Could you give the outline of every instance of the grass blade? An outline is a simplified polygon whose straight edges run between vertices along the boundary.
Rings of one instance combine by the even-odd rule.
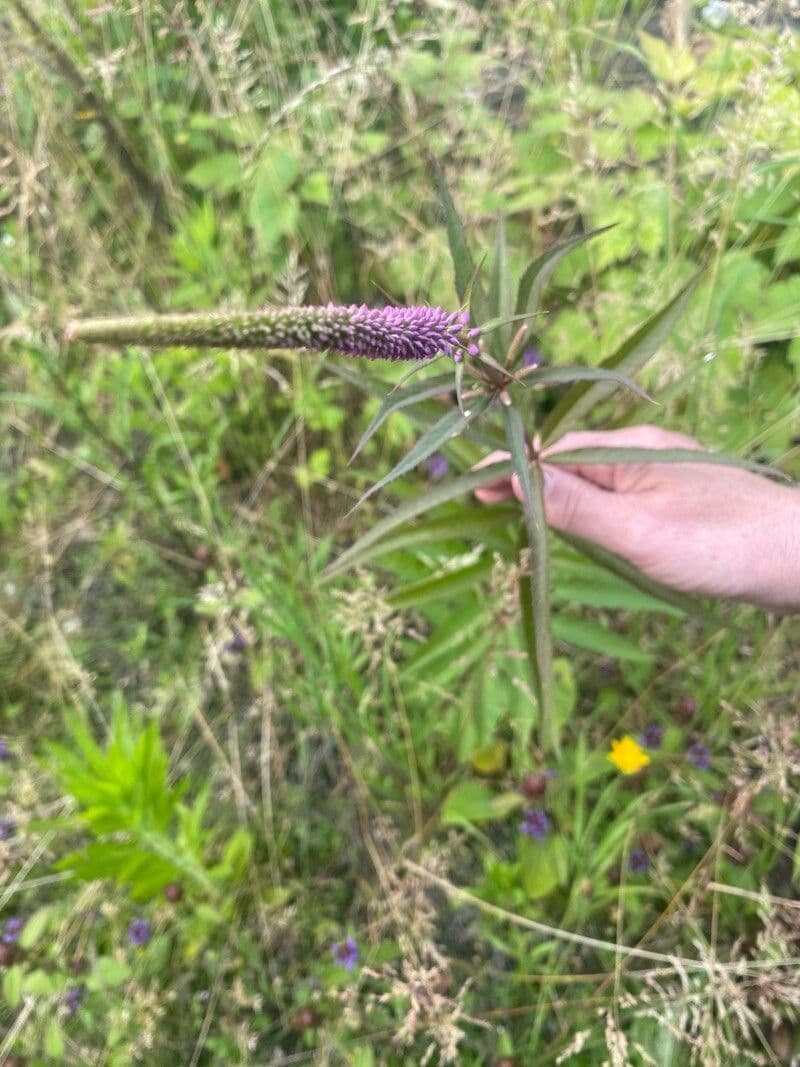
[[[438,485],[426,493],[404,503],[392,513],[374,525],[357,541],[337,558],[324,572],[324,577],[329,578],[360,562],[366,551],[390,532],[413,518],[430,510],[438,505],[513,473],[513,464],[509,461],[502,461],[463,475]]]
[[[629,374],[638,370],[651,358],[671,332],[683,313],[702,276],[700,270],[673,298],[624,341],[618,349],[601,364],[602,369],[619,371]],[[603,382],[578,382],[565,393],[546,419],[542,429],[542,437],[545,442],[552,440],[557,431],[560,435],[613,391],[613,384]]]
[[[555,706],[550,623],[549,588],[549,558],[546,525],[542,492],[543,484],[542,472],[538,464],[531,466],[529,462],[524,425],[518,409],[510,404],[504,410],[506,434],[513,465],[522,487],[522,508],[530,554],[530,575],[532,640],[535,659],[536,688],[539,706],[540,743],[546,753],[558,754],[559,746],[554,719]]]

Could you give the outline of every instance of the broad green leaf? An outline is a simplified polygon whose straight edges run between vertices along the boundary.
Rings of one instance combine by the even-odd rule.
[[[520,856],[523,886],[527,896],[532,899],[539,899],[545,896],[566,882],[568,871],[568,856],[566,844],[562,836],[557,833],[550,833],[544,840],[538,841],[525,836],[520,846]]]
[[[738,468],[764,475],[770,475],[788,481],[788,476],[778,469],[751,461],[732,455],[701,450],[683,449],[661,449],[601,447],[590,447],[551,453],[546,458],[546,463],[591,465],[598,464],[653,463],[685,463],[718,465]]]
[[[28,950],[34,947],[47,929],[53,916],[53,907],[45,906],[36,911],[27,921],[19,937],[19,943],[21,948]]]
[[[542,490],[542,473],[538,464],[530,465],[522,416],[516,407],[509,405],[504,410],[507,440],[514,467],[522,488],[522,507],[530,554],[531,592],[533,639],[536,662],[535,667],[536,689],[539,706],[539,721],[542,746],[546,752],[558,753],[559,743],[553,718],[554,692],[549,597],[549,556]]]
[[[415,385],[393,391],[385,396],[377,413],[362,435],[350,459],[351,464],[364,446],[386,420],[395,412],[416,403],[454,391],[454,381],[452,373],[421,381]]]
[[[389,596],[388,601],[393,607],[402,608],[419,605],[440,597],[451,595],[472,587],[490,575],[493,567],[493,560],[487,556],[465,567],[429,577],[398,589]]]
[[[127,962],[107,956],[102,956],[97,959],[87,983],[92,989],[99,990],[119,986],[131,976],[131,968]]]
[[[580,381],[603,381],[623,386],[632,391],[643,399],[653,402],[651,397],[632,379],[622,373],[598,368],[579,366],[540,367],[522,379],[530,386],[545,385],[570,384]]]
[[[63,1032],[59,1021],[56,1017],[51,1017],[48,1022],[45,1031],[43,1044],[43,1048],[46,1055],[52,1059],[59,1060],[63,1057],[65,1050],[65,1042]]]
[[[484,412],[491,402],[490,396],[482,396],[475,399],[466,413],[462,414],[457,406],[450,409],[425,433],[391,471],[372,485],[360,498],[351,510],[350,514],[381,489],[399,477],[418,466],[434,453],[464,430],[472,420]]]
[[[668,336],[682,315],[702,276],[700,270],[670,301],[627,338],[619,348],[602,363],[601,368],[607,370],[615,370],[630,374],[640,369],[658,349]],[[604,382],[579,382],[574,385],[562,396],[545,421],[542,430],[542,437],[545,442],[552,440],[558,430],[559,435],[585,415],[613,391],[613,384]]]
[[[612,228],[612,224],[561,241],[531,262],[523,273],[518,288],[516,306],[516,315],[533,315],[538,311],[542,291],[559,262],[571,251],[600,234]]]
[[[238,155],[234,152],[224,152],[214,155],[208,156],[196,163],[185,175],[185,180],[191,185],[203,191],[213,191],[220,195],[224,195],[239,187],[242,182],[242,169]]]
[[[458,784],[445,798],[441,811],[441,820],[444,825],[470,823],[476,824],[487,821],[501,819],[523,804],[523,797],[515,792],[511,793],[495,794],[483,783],[469,779]]]
[[[19,1006],[22,994],[22,982],[23,974],[21,966],[17,964],[8,968],[3,976],[3,981],[2,985],[3,993],[3,998],[9,1008],[13,1009]]]
[[[390,532],[411,519],[430,510],[436,506],[512,473],[514,467],[510,461],[501,461],[439,484],[427,492],[405,502],[392,513],[374,525],[357,541],[337,558],[325,571],[325,577],[331,577],[360,561],[364,551]]]
[[[641,648],[640,644],[596,623],[581,619],[575,619],[559,613],[552,620],[553,634],[557,640],[608,657],[638,662],[650,662],[653,657]]]

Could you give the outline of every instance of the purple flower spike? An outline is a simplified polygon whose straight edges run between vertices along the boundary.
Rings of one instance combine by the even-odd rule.
[[[630,852],[628,860],[628,867],[630,872],[634,874],[643,874],[648,870],[650,863],[649,858],[644,850],[640,848],[635,848]]]
[[[9,840],[15,836],[17,829],[16,823],[12,819],[6,818],[0,818],[0,841]]]
[[[136,947],[143,947],[150,939],[152,932],[151,924],[146,919],[140,918],[136,918],[130,924],[128,930],[129,941]]]
[[[697,770],[708,770],[711,766],[711,755],[710,751],[706,745],[699,741],[694,743],[687,749],[686,756],[689,763]]]
[[[11,759],[11,754],[7,744],[5,740],[0,739],[0,762],[5,762]]]
[[[334,961],[345,969],[349,971],[353,970],[357,965],[359,958],[359,953],[356,941],[354,937],[348,937],[344,942],[333,944],[331,950]]]
[[[13,917],[6,920],[5,928],[2,937],[2,942],[9,944],[13,944],[17,942],[20,934],[24,926],[24,919],[17,917]]]
[[[662,745],[664,732],[662,726],[657,723],[651,723],[642,731],[641,740],[643,746],[649,749],[658,749]]]
[[[519,828],[522,833],[536,840],[543,840],[548,834],[550,830],[550,821],[548,816],[544,810],[537,808],[530,808],[525,811],[523,821],[519,824]]]
[[[542,353],[537,346],[530,346],[524,350],[522,358],[522,363],[525,368],[536,368],[542,365],[543,359]]]
[[[448,473],[449,465],[447,458],[443,454],[436,453],[428,458],[426,465],[427,473],[431,480],[436,481],[444,477]]]
[[[153,347],[178,344],[263,349],[301,349],[319,352],[332,352],[371,359],[423,361],[442,355],[454,358],[465,350],[469,332],[469,312],[449,312],[439,307],[415,306],[392,306],[373,308],[364,305],[337,305],[330,303],[324,306],[302,305],[238,312],[207,312],[85,320],[69,323],[65,330],[66,339],[88,342],[135,343]]]

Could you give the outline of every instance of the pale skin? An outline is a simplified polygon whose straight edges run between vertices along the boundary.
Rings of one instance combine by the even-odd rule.
[[[587,447],[621,447],[654,449],[703,448],[691,437],[650,426],[636,426],[613,431],[569,432],[542,453],[545,482],[544,498],[547,521],[556,529],[590,540],[628,560],[649,577],[684,593],[745,601],[771,610],[800,611],[800,490],[734,467],[689,463],[595,464],[563,465],[547,464],[547,457],[560,452]],[[476,497],[488,505],[522,495],[516,475],[477,489]],[[493,452],[479,466],[509,458],[506,452]]]

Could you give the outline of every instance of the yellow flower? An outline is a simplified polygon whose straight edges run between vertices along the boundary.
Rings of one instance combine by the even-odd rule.
[[[611,741],[611,750],[606,757],[612,762],[619,771],[625,774],[634,774],[646,767],[651,761],[650,757],[632,736],[626,735],[621,739]]]

